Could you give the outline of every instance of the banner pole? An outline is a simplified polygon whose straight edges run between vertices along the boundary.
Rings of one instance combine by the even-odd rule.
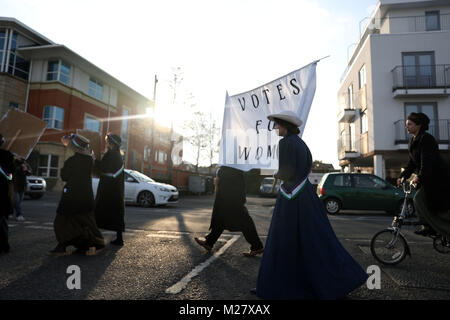
[[[322,58],[315,61],[315,63],[319,62],[320,61],[330,57],[330,55],[329,55],[327,56],[326,56]]]

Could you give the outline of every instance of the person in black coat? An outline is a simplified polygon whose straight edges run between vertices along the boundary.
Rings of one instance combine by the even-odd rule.
[[[24,158],[17,158],[14,162],[15,169],[13,177],[14,193],[14,208],[16,220],[20,221],[24,221],[26,219],[23,217],[22,204],[23,199],[27,186],[27,180],[26,176],[31,174],[31,171]]]
[[[415,208],[423,225],[414,233],[426,236],[436,231],[440,231],[445,234],[450,232],[450,220],[444,217],[450,207],[449,197],[450,193],[450,188],[448,183],[450,175],[448,167],[440,155],[438,145],[434,137],[426,131],[428,131],[430,120],[424,113],[410,113],[407,117],[406,126],[407,132],[413,135],[408,145],[409,155],[409,160],[407,166],[400,176],[397,181],[399,186],[403,180],[407,179],[414,173],[417,175],[412,179],[418,189],[414,197]],[[437,224],[433,221],[435,218],[444,219]],[[438,212],[443,213],[438,215]]]
[[[122,232],[125,231],[124,215],[125,211],[124,192],[124,165],[121,152],[120,153],[121,138],[115,134],[109,133],[106,137],[107,150],[101,160],[96,160],[95,165],[100,173],[100,177],[96,197],[95,213],[97,225],[99,228],[116,231],[117,235],[116,239],[110,242],[114,245],[123,246],[123,239]]]
[[[203,246],[206,250],[211,251],[213,246],[224,230],[235,231],[242,231],[245,238],[251,245],[250,251],[243,253],[246,256],[254,256],[263,252],[263,245],[257,233],[256,227],[245,206],[246,201],[244,176],[242,171],[231,167],[223,166],[219,169],[215,180],[216,190],[216,194],[210,226],[211,232],[206,236],[204,240],[197,238],[194,239],[199,245]]]
[[[0,220],[0,254],[4,253],[8,253],[10,249],[8,237],[8,225],[7,221],[10,214],[11,216],[13,212],[13,195],[12,174],[14,170],[14,157],[12,153],[8,150],[0,149]],[[2,146],[5,140],[0,133],[0,147]]]
[[[68,158],[65,162],[60,174],[62,179],[65,183],[60,201],[57,208],[57,214],[54,221],[54,230],[58,244],[50,253],[54,255],[66,255],[66,247],[71,245],[77,248],[76,253],[94,254],[96,249],[104,248],[104,239],[97,227],[94,214],[94,201],[92,183],[92,173],[94,162],[89,150],[89,142],[86,138],[73,134],[71,136],[62,138],[63,144],[74,151],[74,155]]]

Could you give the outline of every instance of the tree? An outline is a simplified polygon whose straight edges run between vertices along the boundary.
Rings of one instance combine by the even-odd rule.
[[[195,148],[196,152],[196,156],[195,169],[197,173],[198,171],[199,163],[202,151],[208,146],[209,136],[208,132],[209,130],[209,126],[207,118],[203,112],[197,110],[192,114],[192,118],[186,121],[184,126],[186,130],[188,130],[190,134],[185,139]],[[195,103],[190,107],[195,109]]]
[[[218,152],[219,152],[218,143],[220,139],[220,128],[217,122],[213,117],[212,113],[210,111],[209,116],[208,129],[207,140],[206,149],[208,152],[208,156],[210,164],[209,173],[211,173],[213,162],[213,160]]]

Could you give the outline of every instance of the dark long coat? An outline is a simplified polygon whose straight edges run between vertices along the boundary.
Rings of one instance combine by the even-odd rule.
[[[449,208],[450,189],[448,181],[449,177],[449,171],[447,165],[440,155],[437,142],[432,135],[426,132],[422,132],[415,137],[411,138],[408,148],[409,152],[409,160],[407,166],[399,177],[409,178],[413,172],[419,176],[419,187],[423,187],[427,206],[432,210],[437,210],[441,211]]]
[[[9,251],[8,230],[8,225],[7,220],[9,215],[13,214],[13,185],[12,181],[7,178],[0,173],[0,253],[7,252]],[[8,176],[13,173],[14,168],[13,161],[13,156],[11,152],[1,149],[0,150],[0,165],[4,173]]]
[[[84,154],[76,153],[65,161],[60,173],[62,180],[66,182],[64,186],[60,201],[56,212],[63,215],[71,215],[89,212],[94,210],[94,200],[92,184],[92,172],[94,163],[92,157]]]
[[[13,213],[13,184],[12,180],[8,180],[7,178],[0,174],[0,204],[1,202],[0,210],[1,208],[0,216],[4,216],[7,217]],[[0,149],[0,165],[3,171],[8,175],[14,173],[14,157],[11,152],[6,150]]]
[[[124,180],[123,161],[120,152],[121,151],[109,149],[100,161],[96,160],[95,164],[98,169],[100,176],[96,197],[96,201],[95,214],[98,227],[109,230],[118,231],[125,231],[124,215],[125,211],[124,192]],[[118,172],[121,172],[115,177],[111,176]]]
[[[245,186],[243,171],[229,167],[222,166],[219,170],[217,175],[219,179],[218,190],[215,199],[211,221],[210,229],[214,228],[223,229],[231,231],[243,231],[245,227],[252,223],[251,218],[245,205],[246,201]]]
[[[92,185],[92,173],[94,162],[91,156],[78,153],[74,153],[76,154],[65,161],[60,173],[62,180],[66,182],[62,194],[57,210],[57,214],[54,221],[54,230],[58,243],[65,246],[74,245],[75,247],[85,249],[93,246],[100,248],[104,247],[104,239],[97,227],[94,214],[94,199]]]
[[[289,134],[279,141],[279,170],[276,176],[283,180],[274,209],[265,248],[260,266],[257,283],[257,295],[263,299],[335,299],[343,297],[351,291],[364,284],[367,278],[367,274],[345,249],[337,238],[330,224],[324,207],[315,190],[307,177],[311,170],[312,162],[312,157],[309,149],[300,137],[293,134]]]

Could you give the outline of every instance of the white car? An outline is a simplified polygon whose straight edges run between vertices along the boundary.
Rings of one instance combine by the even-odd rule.
[[[166,205],[170,203],[178,203],[179,193],[177,188],[171,185],[156,182],[147,176],[137,171],[125,169],[125,202],[131,204],[136,204],[145,207],[149,207],[157,205]],[[99,180],[99,178],[93,178],[93,184],[94,198],[96,195]]]

